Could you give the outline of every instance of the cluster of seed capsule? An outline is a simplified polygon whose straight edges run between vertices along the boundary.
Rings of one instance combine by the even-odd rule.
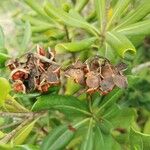
[[[55,53],[53,52],[49,49],[47,51],[42,48],[38,46],[37,47],[37,52],[35,53],[29,52],[17,59],[9,60],[7,63],[7,65],[11,71],[10,78],[13,84],[13,87],[14,91],[19,92],[23,92],[23,93],[35,91],[36,90],[42,92],[47,92],[49,88],[49,87],[54,86],[60,85],[60,72],[61,70],[60,65],[57,64],[55,60]],[[107,59],[99,56],[95,56],[88,59],[84,62],[82,62],[79,60],[77,61],[73,64],[67,67],[64,71],[66,77],[70,77],[74,79],[75,82],[85,87],[86,92],[91,94],[95,92],[99,92],[104,95],[108,93],[113,90],[114,87],[116,86],[120,88],[125,88],[127,85],[127,78],[123,75],[123,71],[125,70],[127,66],[123,63],[121,63],[115,66]]]
[[[35,91],[36,90],[42,92],[47,92],[49,88],[49,87],[60,84],[60,67],[55,61],[55,53],[48,49],[48,51],[46,51],[42,48],[38,46],[37,47],[37,52],[35,53],[30,52],[25,54],[19,58],[17,59],[9,60],[6,65],[8,66],[11,71],[10,78],[13,84],[13,87],[14,91],[19,92],[23,92],[23,93]]]
[[[67,68],[65,72],[65,75],[74,79],[75,82],[86,87],[86,92],[91,94],[95,92],[99,92],[103,95],[107,94],[108,93],[113,90],[114,87],[116,86],[120,88],[125,88],[127,85],[127,78],[123,75],[123,71],[127,68],[126,64],[122,63],[119,64],[115,66],[112,64],[111,64],[109,60],[105,58],[97,56],[94,56],[83,63],[80,61],[79,60],[72,65]]]

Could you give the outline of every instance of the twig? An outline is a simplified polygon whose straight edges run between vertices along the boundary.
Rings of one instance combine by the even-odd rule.
[[[70,42],[71,41],[69,35],[68,29],[66,25],[64,27],[66,35],[67,41]]]
[[[0,144],[5,144],[9,142],[13,137],[13,135],[14,137],[16,133],[27,124],[33,120],[34,119],[40,117],[46,113],[44,112],[45,113],[42,112],[40,113],[32,113],[32,115],[27,118],[17,127],[9,133],[1,140],[0,139]]]
[[[23,129],[23,125],[24,126],[34,118],[32,117],[27,118],[25,121],[24,121],[16,128],[5,136],[0,142],[0,143],[5,144],[10,141],[10,140],[22,127]]]
[[[36,57],[46,62],[53,64],[57,64],[57,63],[43,56],[38,54],[34,54],[35,56]]]
[[[138,73],[142,70],[146,68],[150,67],[150,61],[147,62],[142,64],[141,64],[137,66],[132,69],[132,73],[134,74]]]
[[[33,112],[21,113],[22,112],[18,113],[4,112],[0,112],[0,116],[3,117],[7,116],[8,117],[30,117],[34,115],[34,113]]]
[[[20,121],[11,123],[11,124],[6,125],[2,126],[0,126],[0,130],[1,130],[12,127],[21,123],[22,121],[21,119]]]

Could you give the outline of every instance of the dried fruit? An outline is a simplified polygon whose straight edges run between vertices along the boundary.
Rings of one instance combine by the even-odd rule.
[[[17,59],[17,63],[14,61],[10,63],[7,64],[11,71],[10,77],[13,82],[14,82],[13,87],[16,92],[31,92],[35,90],[37,90],[41,92],[47,92],[49,87],[53,86],[54,85],[59,85],[60,83],[60,66],[55,62],[54,53],[50,51],[50,49],[47,51],[46,51],[42,48],[38,46],[37,47],[37,53],[34,53],[30,52],[25,54],[19,58]],[[13,64],[13,69],[12,67]],[[11,64],[11,68],[10,66]]]
[[[108,93],[113,90],[114,87],[117,86],[120,88],[125,88],[127,85],[127,78],[123,75],[123,71],[127,68],[126,64],[122,63],[119,64],[115,66],[107,59],[103,57],[95,56],[91,58],[90,58],[83,63],[82,62],[78,60],[77,62],[70,66],[69,66],[65,72],[65,74],[67,77],[71,77],[76,81],[74,82],[78,83],[82,85],[85,85],[87,90],[86,91],[91,94],[97,91],[104,95]]]

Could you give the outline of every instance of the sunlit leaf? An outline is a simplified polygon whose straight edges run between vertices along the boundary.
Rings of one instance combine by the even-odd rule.
[[[107,32],[106,36],[106,40],[111,47],[122,57],[124,57],[126,52],[131,51],[129,52],[135,53],[136,51],[135,47],[133,45],[129,39],[125,36],[122,34],[115,32]]]
[[[5,101],[7,96],[9,93],[11,89],[10,85],[8,81],[9,80],[7,80],[4,78],[0,77],[0,106],[2,106],[3,105]]]
[[[112,16],[109,21],[107,27],[109,28],[110,25],[119,18],[120,18],[122,14],[130,2],[132,0],[118,0],[117,5],[116,3],[114,10],[113,8],[113,12]]]
[[[144,20],[146,21],[141,21],[137,23],[131,24],[133,25],[125,26],[125,27],[118,30],[118,32],[122,33],[123,34],[128,36],[128,35],[132,36],[137,35],[149,35],[150,33],[150,20]]]
[[[97,34],[99,34],[96,28],[93,26],[89,24],[83,19],[81,19],[81,15],[79,20],[79,16],[78,19],[77,19],[75,15],[73,18],[72,14],[70,14],[66,12],[51,5],[51,3],[46,3],[44,8],[47,14],[52,17],[53,15],[56,19],[57,17],[57,21],[61,22],[69,26],[80,28],[84,29],[93,34],[97,36]],[[76,16],[78,16],[80,15],[77,12],[75,13],[79,15]]]
[[[75,8],[76,11],[81,12],[82,10],[86,5],[89,1],[90,0],[77,0]]]
[[[58,54],[59,53],[63,53],[68,51],[71,52],[76,52],[86,50],[89,48],[90,48],[91,45],[95,42],[96,38],[94,37],[92,38],[90,38],[79,41],[74,41],[70,43],[65,43],[57,44],[55,48]]]
[[[26,125],[19,131],[18,131],[13,139],[13,143],[17,145],[19,145],[23,143],[29,135],[33,128],[36,121],[35,119],[34,121],[33,121],[30,123]]]
[[[11,150],[41,150],[35,146],[31,145],[17,145],[17,147],[16,145],[14,149]]]
[[[121,23],[116,27],[117,29],[121,27],[124,27],[137,22],[145,17],[150,11],[150,5],[149,0],[142,0],[140,5],[131,11],[132,12],[127,14],[129,15],[127,15],[123,18],[122,23]]]
[[[146,134],[150,134],[150,119],[148,119],[145,124],[144,127],[144,131],[142,131]]]

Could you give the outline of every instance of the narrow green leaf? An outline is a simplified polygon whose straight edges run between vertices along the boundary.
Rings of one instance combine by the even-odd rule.
[[[137,23],[132,24],[128,26],[126,26],[123,28],[118,29],[117,31],[123,34],[128,36],[141,35],[149,35],[150,33],[150,20],[144,20],[146,21],[141,21]]]
[[[21,46],[22,53],[24,53],[27,48],[29,43],[31,39],[31,33],[32,35],[31,30],[31,26],[29,22],[30,21],[26,21],[25,25],[25,29],[24,34],[22,41]]]
[[[83,140],[83,142],[82,142],[80,150],[92,150],[94,145],[93,144],[94,140],[93,142],[93,120],[91,119],[89,123],[89,125],[87,133]]]
[[[98,22],[99,26],[101,29],[102,30],[105,17],[105,13],[106,5],[105,7],[106,3],[105,5],[106,1],[107,0],[94,0],[96,11]]]
[[[26,22],[27,21],[29,21],[31,25],[35,25],[36,26],[38,25],[43,26],[41,25],[46,26],[52,25],[46,20],[45,20],[38,18],[33,17],[35,16],[23,15],[21,19]]]
[[[77,0],[75,8],[76,11],[81,12],[82,10],[86,5],[89,1],[90,0]]]
[[[7,61],[10,57],[11,56],[7,55],[7,51],[5,47],[4,34],[4,33],[1,26],[0,27],[0,68],[5,66],[6,59]]]
[[[76,16],[66,12],[53,6],[53,5],[50,4],[52,3],[46,3],[44,8],[46,12],[51,18],[53,16],[58,19],[56,20],[58,21],[65,24],[66,25],[78,28],[80,28],[84,29],[93,34],[96,36],[98,36],[99,32],[96,28],[85,21],[77,12],[75,12],[73,13],[77,15]],[[80,20],[79,17],[79,15],[80,16]]]
[[[8,55],[0,52],[0,68],[5,66],[5,62],[9,59],[12,58]]]
[[[4,35],[1,25],[0,27],[0,49],[4,48],[5,46]]]
[[[52,130],[49,134],[44,140],[41,146],[42,150],[56,150],[63,149],[72,139],[74,137],[75,131],[73,131],[69,130],[69,129],[67,125],[64,125],[60,126]],[[85,122],[86,122],[90,119],[86,118],[88,119],[85,119],[73,125],[73,128],[77,129],[82,126]]]
[[[37,120],[35,120],[30,123],[26,125],[19,131],[18,131],[12,141],[13,141],[14,144],[19,145],[23,143],[29,135],[33,128],[35,123]]]
[[[134,10],[123,18],[122,23],[121,23],[115,28],[117,29],[121,27],[124,27],[137,22],[142,19],[148,14],[149,14],[150,10],[150,5],[149,0],[145,0],[147,1],[141,1],[141,3],[138,7],[134,8],[136,9]]]
[[[39,26],[32,26],[31,29],[33,33],[39,33],[44,32],[51,29],[55,29],[56,27],[57,26],[51,25],[47,25],[49,26],[43,25],[45,26],[41,25],[42,26],[37,25]]]
[[[118,0],[117,4],[116,4],[114,9],[113,10],[113,14],[108,23],[107,28],[109,28],[112,23],[122,16],[122,14],[130,2],[132,0]]]
[[[112,95],[110,92],[110,96],[106,96],[103,101],[103,102],[99,107],[99,109],[97,113],[100,113],[103,109],[107,109],[113,105],[113,103],[114,105],[116,101],[122,96],[123,92],[123,90],[119,89],[120,90],[116,90],[116,92]]]
[[[57,53],[64,53],[68,51],[71,52],[77,52],[81,51],[86,50],[89,48],[90,48],[91,45],[95,42],[97,38],[96,37],[92,37],[92,38],[85,39],[80,41],[74,41],[70,43],[61,43],[56,45],[55,49]]]
[[[144,134],[140,132],[136,131],[132,128],[131,127],[130,133],[130,137],[131,147],[136,146],[138,147],[139,145],[141,149],[139,150],[142,150],[143,147],[143,150],[149,150],[150,148],[150,141],[149,143],[150,139],[150,135],[148,134]]]
[[[24,0],[24,2],[28,5],[35,11],[42,16],[42,17],[51,22],[54,22],[53,19],[48,16],[44,11],[40,4],[37,4],[39,3],[35,0]]]
[[[41,150],[35,146],[31,145],[17,145],[17,147],[16,145],[14,149],[11,150]]]
[[[114,32],[107,32],[106,36],[106,40],[109,45],[115,50],[116,50],[117,53],[122,57],[124,57],[126,52],[129,51],[135,53],[136,51],[135,47],[133,45],[129,39],[125,36],[123,34],[119,33],[112,31]]]
[[[105,149],[104,146],[104,141],[102,133],[100,128],[99,125],[96,125],[95,129],[94,130],[94,150],[101,150]]]
[[[144,127],[144,131],[142,131],[146,134],[150,134],[150,119],[148,119],[145,124]]]
[[[32,111],[48,110],[52,109],[56,109],[62,111],[64,113],[69,114],[70,117],[71,113],[73,115],[90,115],[90,113],[88,111],[88,107],[85,103],[80,101],[76,98],[72,96],[55,95],[53,94],[54,95],[50,94],[52,95],[44,95],[38,98],[38,99],[35,103],[32,109],[34,110]]]
[[[79,90],[81,86],[79,84],[75,83],[73,79],[69,78],[68,77],[66,84],[66,88],[65,95],[72,95]]]
[[[8,94],[9,94],[11,88],[9,83],[8,80],[7,80],[4,78],[0,77],[0,105],[1,107],[4,103]]]

